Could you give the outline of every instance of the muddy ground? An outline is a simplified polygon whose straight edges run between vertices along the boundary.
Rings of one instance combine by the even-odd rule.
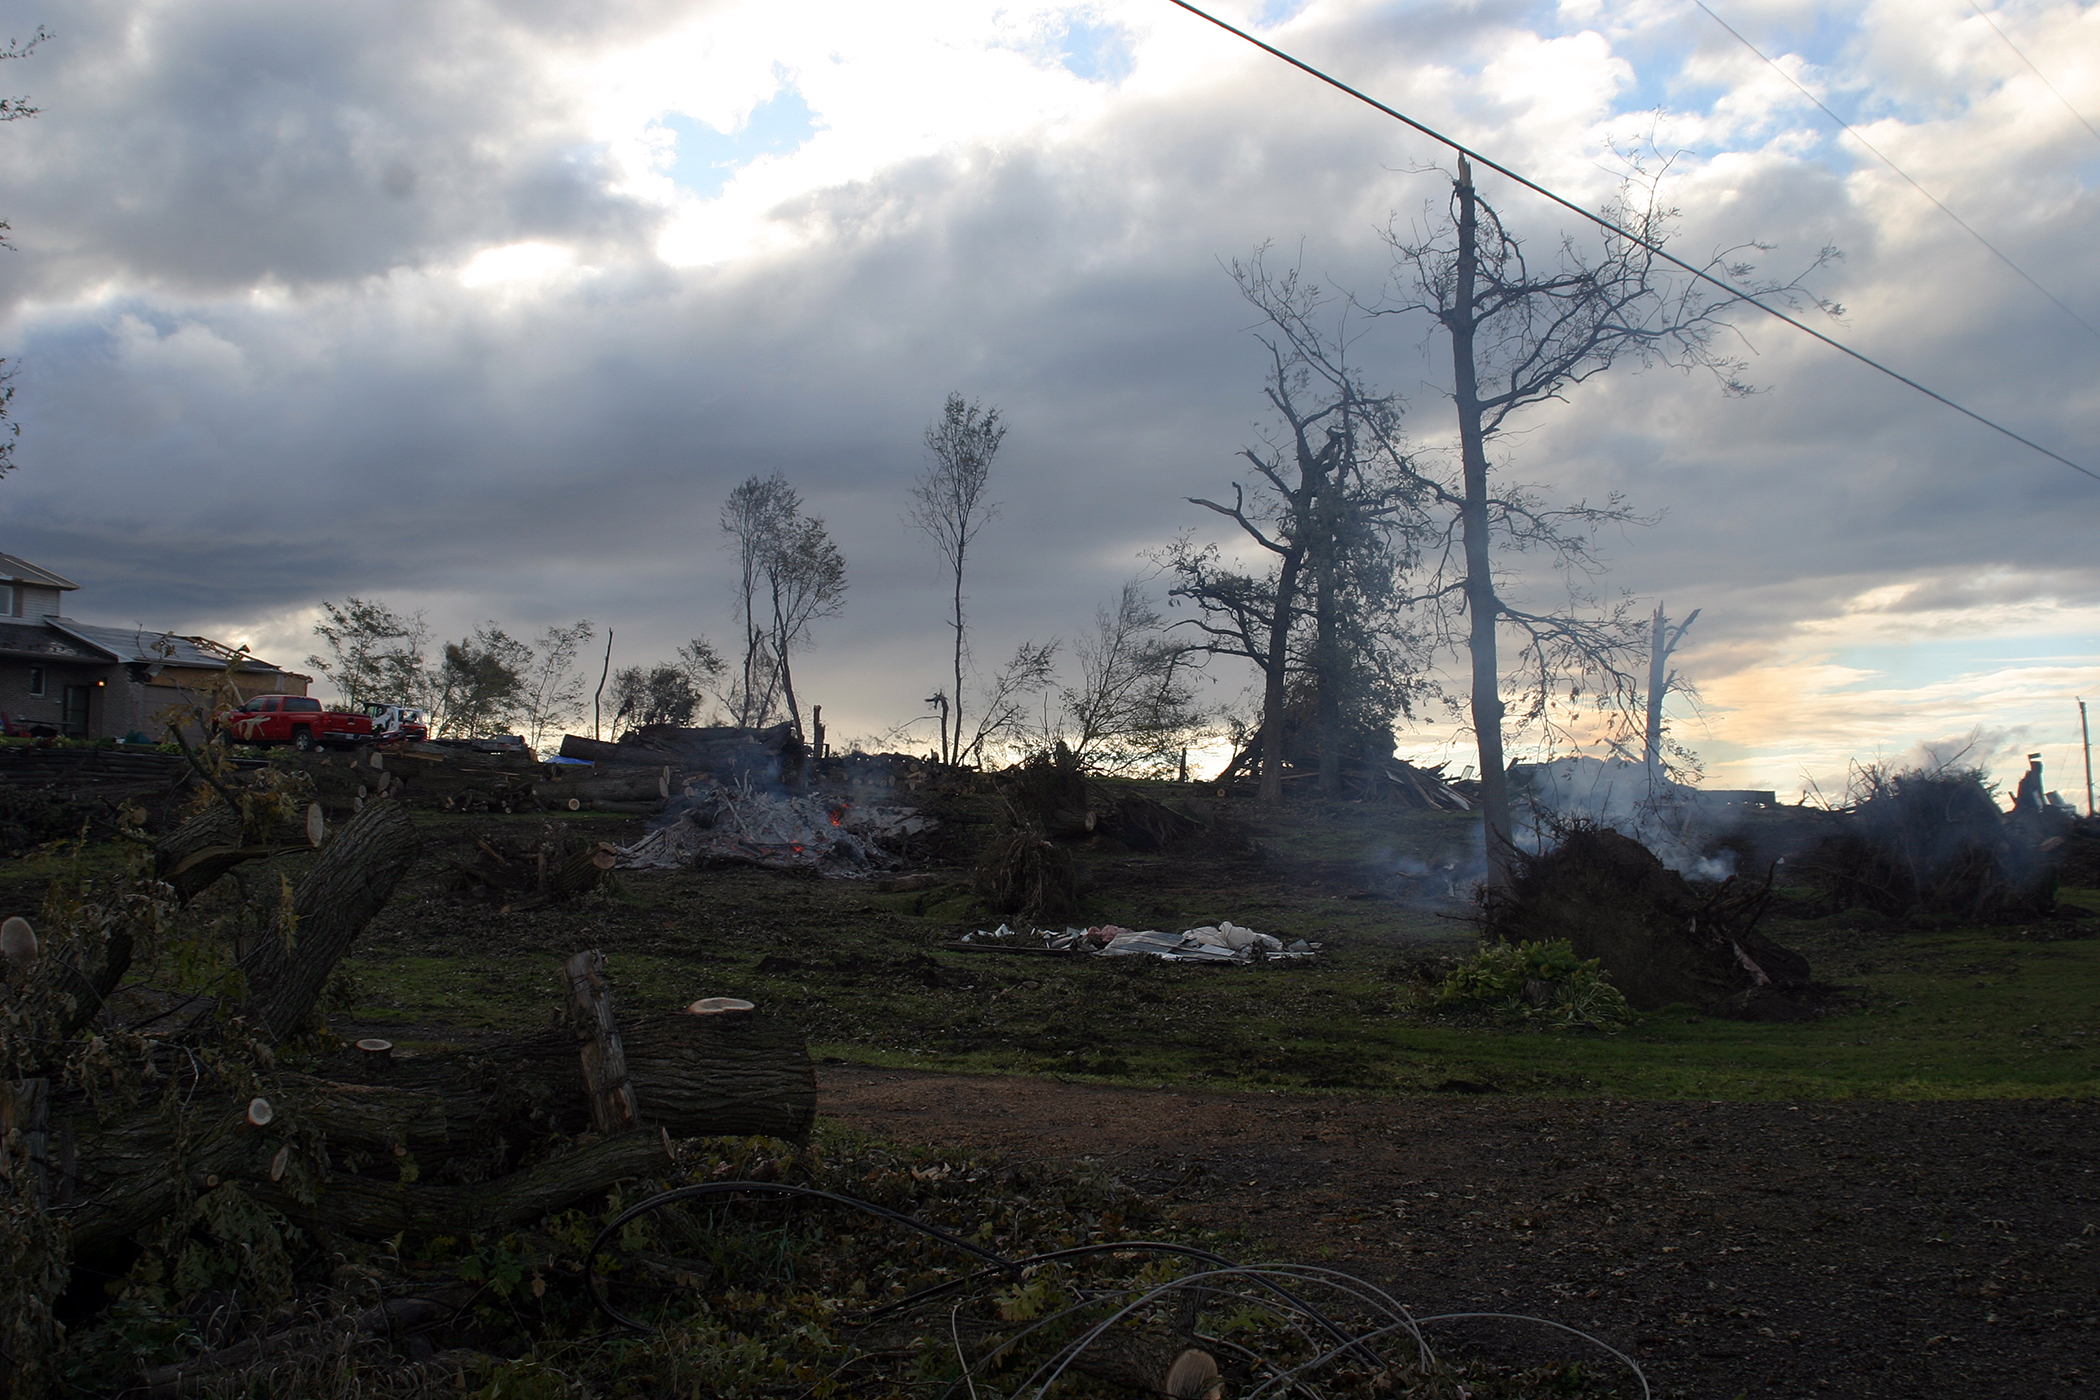
[[[1903,1397],[2085,1395],[2100,1391],[2100,1106],[2089,1100],[1773,1104],[1397,1098],[1184,1092],[823,1065],[820,1111],[837,1121],[895,1138],[1041,1159],[1094,1162],[1206,1224],[1245,1231],[1248,1254],[1330,1264],[1384,1285],[1419,1313],[1482,1311],[1534,1314],[1591,1332],[1640,1360],[1658,1397]],[[1510,1360],[1579,1354],[1582,1346],[1523,1323],[1462,1323],[1438,1329],[1447,1341]]]

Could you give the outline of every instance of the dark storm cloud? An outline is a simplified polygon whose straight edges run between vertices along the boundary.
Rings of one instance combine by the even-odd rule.
[[[0,259],[22,357],[23,470],[6,483],[10,550],[92,582],[96,617],[254,619],[353,592],[431,606],[447,631],[491,614],[525,629],[587,613],[657,655],[727,615],[715,510],[743,476],[783,470],[828,519],[854,571],[850,609],[811,664],[877,714],[924,694],[912,668],[940,651],[938,571],[900,517],[925,423],[951,389],[1001,405],[1014,425],[994,488],[1003,504],[972,591],[987,659],[1023,636],[1075,631],[1145,549],[1207,520],[1181,498],[1221,490],[1262,412],[1253,316],[1219,265],[1266,241],[1317,279],[1376,300],[1390,264],[1377,228],[1443,200],[1429,145],[1289,72],[1225,53],[1209,86],[1117,101],[1110,118],[1054,141],[1007,140],[914,158],[777,208],[794,247],[714,268],[668,268],[649,249],[663,211],[620,193],[549,62],[560,47],[625,42],[689,8],[119,6],[70,11],[49,53],[7,75],[48,109],[35,124],[0,130],[1,195],[23,251]],[[2096,487],[1748,314],[1758,398],[1729,401],[1702,375],[1612,373],[1537,413],[1504,445],[1513,476],[1594,498],[1622,489],[1664,523],[1604,540],[1619,584],[1709,609],[1698,639],[1718,662],[1750,663],[1794,627],[1894,578],[1986,604],[1963,577],[2022,561],[2057,570],[2065,596],[2094,594],[2082,538]],[[2100,440],[2091,342],[1930,225],[1874,202],[1820,165],[1758,155],[1688,169],[1682,246],[1699,252],[1764,238],[1787,273],[1833,242],[1849,254],[1815,285],[1853,308],[1839,334],[2055,444]],[[1610,187],[1595,146],[1545,122],[1551,86],[1488,94],[1461,79],[1504,52],[1534,53],[1513,20],[1449,8],[1308,25],[1306,51],[1593,199]],[[1447,368],[1422,322],[1369,324],[1358,362],[1409,401],[1411,432],[1430,451],[1448,441]],[[2062,185],[2020,221],[2020,247],[2072,288],[2100,287],[2086,191]],[[576,267],[543,280],[466,286],[455,268],[476,250],[533,239],[576,250]],[[1568,220],[1489,182],[1536,247],[1550,249]]]

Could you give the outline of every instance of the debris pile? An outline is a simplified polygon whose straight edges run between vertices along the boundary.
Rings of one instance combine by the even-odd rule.
[[[899,868],[903,862],[899,846],[932,826],[931,820],[906,807],[850,802],[841,797],[784,792],[714,784],[673,800],[665,809],[666,822],[618,853],[620,869],[667,869],[739,864],[782,870],[808,870],[849,877]]]
[[[1836,909],[1865,908],[1894,919],[1936,915],[1984,922],[2055,914],[2057,870],[2046,847],[2058,827],[2071,823],[2019,810],[2002,814],[1980,770],[1916,770],[1892,773],[1870,767],[1860,771],[1840,830],[1824,840],[1800,863],[1800,871]]]
[[[1227,922],[1177,933],[1133,930],[1114,925],[1019,932],[1002,923],[995,931],[978,930],[948,945],[959,950],[1109,956],[1148,955],[1174,961],[1226,962],[1244,964],[1275,958],[1296,959],[1314,956],[1323,945],[1301,939],[1290,942]]]
[[[565,902],[596,888],[618,860],[618,848],[606,842],[584,842],[567,824],[549,823],[537,838],[507,840],[499,836],[482,835],[472,838],[476,854],[466,859],[450,858],[453,891],[498,902],[502,912],[519,911]]]
[[[1642,844],[1608,827],[1578,821],[1562,828],[1558,844],[1544,853],[1518,855],[1516,875],[1508,892],[1493,899],[1486,910],[1488,936],[1512,945],[1566,940],[1579,960],[1599,959],[1613,983],[1636,1010],[1648,1011],[1683,1003],[1713,1014],[1756,1020],[1796,1020],[1815,1016],[1829,993],[1812,979],[1807,959],[1754,932],[1770,888],[1734,878],[1701,894]]]

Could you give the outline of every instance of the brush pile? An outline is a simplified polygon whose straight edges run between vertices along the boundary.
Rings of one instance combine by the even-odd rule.
[[[1980,769],[1943,769],[1894,772],[1869,767],[1858,774],[1839,831],[1826,838],[1801,861],[1799,874],[1811,882],[1833,910],[1864,908],[1892,919],[1933,918],[1988,923],[2044,917],[2056,912],[2057,867],[2043,848],[2059,832],[2032,829],[2048,818],[2002,814]]]
[[[1485,914],[1488,936],[1511,945],[1566,940],[1577,960],[1597,960],[1631,1007],[1644,1012],[1682,1003],[1712,1014],[1759,1020],[1796,1020],[1816,1015],[1828,992],[1812,980],[1808,960],[1755,932],[1769,895],[1769,885],[1736,878],[1697,890],[1640,843],[1611,829],[1583,821],[1559,827],[1555,845],[1540,854],[1518,854],[1516,875],[1508,892],[1490,900]]]

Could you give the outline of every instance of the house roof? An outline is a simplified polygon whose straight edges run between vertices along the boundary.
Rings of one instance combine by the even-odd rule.
[[[63,661],[77,661],[106,664],[110,658],[101,650],[49,628],[41,623],[0,621],[0,654]]]
[[[56,574],[41,568],[15,556],[0,553],[0,581],[22,582],[64,591],[77,589],[79,585]]]
[[[221,669],[239,653],[207,638],[181,636],[135,627],[108,627],[59,618],[45,618],[45,626],[123,663]],[[254,657],[244,657],[235,666],[242,671],[281,671],[278,667]]]

